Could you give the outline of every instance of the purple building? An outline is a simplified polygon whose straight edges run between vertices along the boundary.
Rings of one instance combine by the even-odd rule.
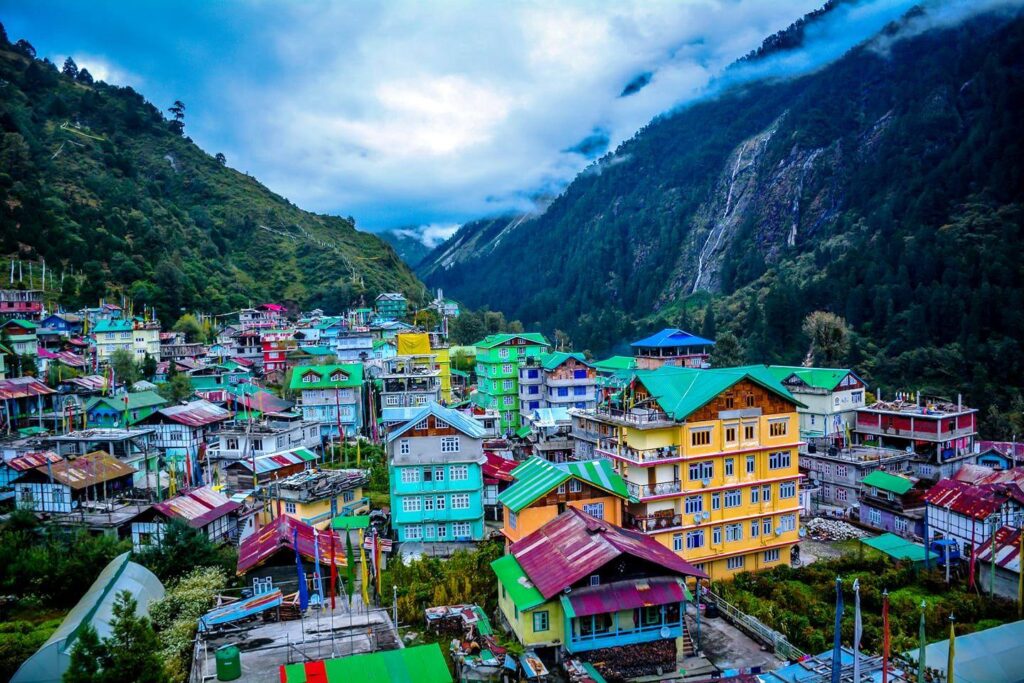
[[[861,488],[859,515],[861,523],[882,532],[890,532],[906,538],[924,538],[924,508],[923,491],[914,488],[914,480],[880,470],[876,470],[865,477],[861,483]]]

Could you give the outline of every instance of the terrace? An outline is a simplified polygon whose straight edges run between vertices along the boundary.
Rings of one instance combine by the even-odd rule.
[[[669,482],[659,482],[651,484],[639,484],[626,480],[626,484],[631,494],[636,497],[642,500],[648,498],[681,493],[682,489],[681,480],[677,479]]]
[[[635,408],[627,410],[612,407],[608,405],[600,405],[596,410],[596,416],[616,424],[641,428],[658,428],[675,426],[676,422],[670,418],[661,410],[645,408]]]
[[[647,449],[637,449],[627,444],[620,443],[617,439],[600,438],[596,451],[602,455],[637,465],[654,464],[673,460],[681,457],[677,446],[672,446]]]

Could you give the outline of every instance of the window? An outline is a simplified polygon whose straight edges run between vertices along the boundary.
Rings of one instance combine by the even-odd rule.
[[[459,441],[459,437],[443,437],[441,440],[441,451],[444,453],[450,453],[459,452],[460,448]]]
[[[414,426],[414,430],[428,430],[428,422],[425,418],[424,420],[422,420]]]
[[[725,476],[730,477],[734,475],[734,468],[735,462],[733,458],[726,458],[724,464]]]
[[[433,471],[433,476],[435,481],[439,482],[444,481],[444,467],[435,467]]]
[[[556,493],[560,495],[564,495],[566,491],[566,487],[564,483],[557,485]]]
[[[543,632],[549,629],[549,612],[545,610],[543,611],[538,611],[533,613],[533,632]]]
[[[871,508],[872,509],[868,509],[868,513],[867,518],[868,523],[874,526],[881,526],[881,515],[879,510]]]
[[[407,467],[401,469],[401,483],[418,483],[420,480],[420,472],[419,468],[413,468]]]
[[[295,502],[285,502],[285,512],[289,514],[296,514],[297,510]]]
[[[512,364],[502,364],[502,373],[506,375],[511,374],[515,371]]]
[[[788,430],[788,419],[782,420],[769,421],[769,435],[772,437],[781,437],[786,435]]]
[[[732,396],[726,396],[724,400],[724,405],[727,410],[735,408],[735,398]]]
[[[254,450],[261,451],[263,450],[263,446],[262,439],[252,439],[252,445]]]
[[[433,473],[432,469],[428,467],[429,468],[424,468],[423,473],[423,482],[431,482]]]
[[[451,496],[452,508],[454,510],[462,510],[470,508],[470,499],[468,494],[454,494]]]
[[[772,532],[772,521],[770,517],[762,519],[762,531],[763,535],[770,535]]]
[[[698,496],[688,496],[685,500],[685,512],[690,514],[704,511],[703,510],[703,496],[696,495]]]
[[[689,466],[689,477],[691,481],[696,481],[705,479],[709,479],[713,477],[714,463],[713,461],[705,461],[698,463],[691,463]]]
[[[343,502],[348,503],[354,501],[355,497],[355,491],[345,491],[343,494]]]
[[[756,470],[756,456],[746,456],[746,474],[755,474]]]
[[[423,500],[423,510],[427,512],[433,511],[434,507],[434,498],[430,496],[426,496]]]
[[[451,426],[448,423],[435,417],[434,421],[435,425],[435,428],[439,430],[447,429]]]
[[[535,395],[539,393],[539,387],[536,385],[530,385],[528,388],[528,394],[533,395]]]
[[[566,397],[569,395],[568,392],[568,388],[566,387],[559,387],[557,390],[557,395],[560,397]]]
[[[503,349],[499,349],[499,353],[498,354],[500,359],[505,360],[509,358],[509,349],[507,348],[501,348]]]
[[[527,371],[526,376],[531,379],[535,379],[539,377],[539,373],[538,370],[534,369],[530,369],[528,370]]]
[[[433,539],[434,535],[435,527],[430,525],[426,525],[424,529],[425,537],[427,539]]]
[[[772,487],[770,484],[762,485],[762,492],[761,496],[763,502],[767,503],[771,501],[772,497]]]
[[[402,501],[402,506],[403,512],[419,512],[421,509],[421,498],[417,496],[412,496],[410,497],[404,497]]]
[[[795,497],[796,493],[796,482],[784,482],[779,485],[779,499],[786,499]]]
[[[468,480],[468,466],[464,465],[453,465],[450,469],[450,475],[451,481],[464,481]]]
[[[725,501],[725,507],[728,508],[736,507],[740,506],[742,501],[741,490],[739,489],[735,489],[726,492],[724,497]]]
[[[731,444],[736,442],[737,434],[737,430],[735,426],[730,426],[725,428],[724,433],[724,439],[727,444]]]
[[[765,551],[763,555],[763,561],[767,563],[770,562],[777,562],[780,558],[780,549],[776,548]]]
[[[467,522],[460,522],[452,524],[452,533],[455,538],[466,538],[470,536],[470,524]]]
[[[791,531],[795,530],[796,526],[796,516],[792,514],[784,515],[779,518],[779,525],[782,531]]]
[[[908,520],[903,517],[895,517],[894,522],[894,527],[897,532],[906,532],[909,527]]]
[[[504,396],[503,399],[503,405],[506,406],[512,406],[514,403],[514,398],[511,396]]]
[[[769,469],[781,469],[790,467],[791,463],[791,455],[789,451],[781,451],[769,455]]]
[[[589,586],[596,586],[600,585],[600,576],[596,574],[589,576]]]
[[[847,489],[843,487],[837,486],[835,492],[836,496],[835,496],[837,500],[844,501],[848,501],[848,493]]]
[[[756,486],[752,486],[750,490],[750,503],[755,504],[759,503],[760,499],[760,487]]]
[[[755,407],[755,396],[752,394],[747,394],[745,397],[745,403],[746,407]]]
[[[573,388],[573,392],[575,396],[584,396],[587,392],[587,388],[582,386],[578,386]]]
[[[687,549],[696,549],[704,546],[705,537],[705,533],[703,529],[687,532],[686,537],[686,545]]]
[[[760,525],[758,520],[753,520],[750,525],[750,533],[752,538],[757,538],[759,535]]]
[[[446,507],[446,499],[444,495],[436,497],[436,506],[437,510],[444,510]]]
[[[721,494],[718,492],[716,492],[711,495],[711,510],[717,510],[721,509]]]
[[[587,371],[578,369],[573,371],[573,379],[587,379]]]
[[[849,473],[847,465],[836,465],[836,476],[846,478]]]
[[[422,527],[419,525],[411,525],[405,527],[405,539],[410,541],[419,540],[422,538]]]
[[[226,438],[226,450],[238,450],[238,438]]]
[[[448,532],[447,526],[443,524],[440,524],[436,526],[437,537],[439,540],[447,538],[447,530]]]
[[[745,556],[738,556],[738,557],[727,558],[727,569],[731,570],[735,570],[742,569],[744,566]]]
[[[508,391],[513,389],[513,381],[510,379],[505,379],[502,383],[503,390]]]
[[[582,482],[576,479],[571,479],[569,482],[569,491],[572,493],[580,493],[583,489]]]
[[[712,543],[716,545],[721,544],[722,540],[722,532],[721,527],[714,527],[712,531]]]
[[[402,439],[399,443],[399,453],[402,455],[409,455],[411,446],[408,439]]]
[[[742,524],[738,523],[730,524],[725,526],[725,538],[727,542],[742,540]]]
[[[583,504],[583,511],[587,514],[599,519],[604,519],[604,503]]]
[[[752,423],[748,424],[743,424],[743,441],[753,441],[756,437],[756,424]]]
[[[705,429],[691,430],[691,445],[695,447],[710,445],[711,441],[711,430],[706,428]]]
[[[682,551],[682,545],[683,541],[682,538],[682,534],[673,534],[673,551],[678,552]]]
[[[386,406],[400,406],[400,396],[396,395],[388,395],[384,397],[384,402]]]

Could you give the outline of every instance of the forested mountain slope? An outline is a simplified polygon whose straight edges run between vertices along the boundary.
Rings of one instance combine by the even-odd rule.
[[[373,235],[355,230],[350,220],[303,211],[246,175],[235,171],[179,134],[159,110],[130,88],[91,82],[91,76],[61,74],[51,63],[36,59],[30,45],[14,46],[0,34],[0,254],[45,260],[53,273],[64,272],[64,305],[94,304],[100,296],[129,296],[137,306],[154,305],[161,317],[174,322],[182,308],[219,312],[260,300],[284,300],[302,308],[318,306],[332,312],[387,290],[402,290],[415,300],[423,298],[423,286],[391,248]]]

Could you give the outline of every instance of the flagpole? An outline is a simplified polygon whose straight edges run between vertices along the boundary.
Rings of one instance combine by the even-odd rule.
[[[890,650],[889,611],[889,595],[886,589],[882,593],[883,602],[882,611],[883,631],[882,676],[881,683],[888,683],[888,670]]]
[[[860,642],[862,634],[862,627],[860,603],[859,583],[859,579],[855,579],[853,586],[855,601],[854,633],[853,676],[854,683],[860,683]]]
[[[954,671],[955,649],[955,618],[952,612],[949,617],[950,627],[950,635],[948,647],[947,669],[946,676],[947,683],[955,683]]]
[[[925,683],[926,653],[926,645],[925,612],[926,604],[923,599],[920,606],[919,633],[919,647],[918,668],[917,683]]]
[[[841,623],[844,606],[843,604],[842,583],[841,578],[836,577],[835,582],[836,602],[834,624],[834,636],[833,649],[831,663],[831,683],[841,683],[842,664],[841,633]]]

